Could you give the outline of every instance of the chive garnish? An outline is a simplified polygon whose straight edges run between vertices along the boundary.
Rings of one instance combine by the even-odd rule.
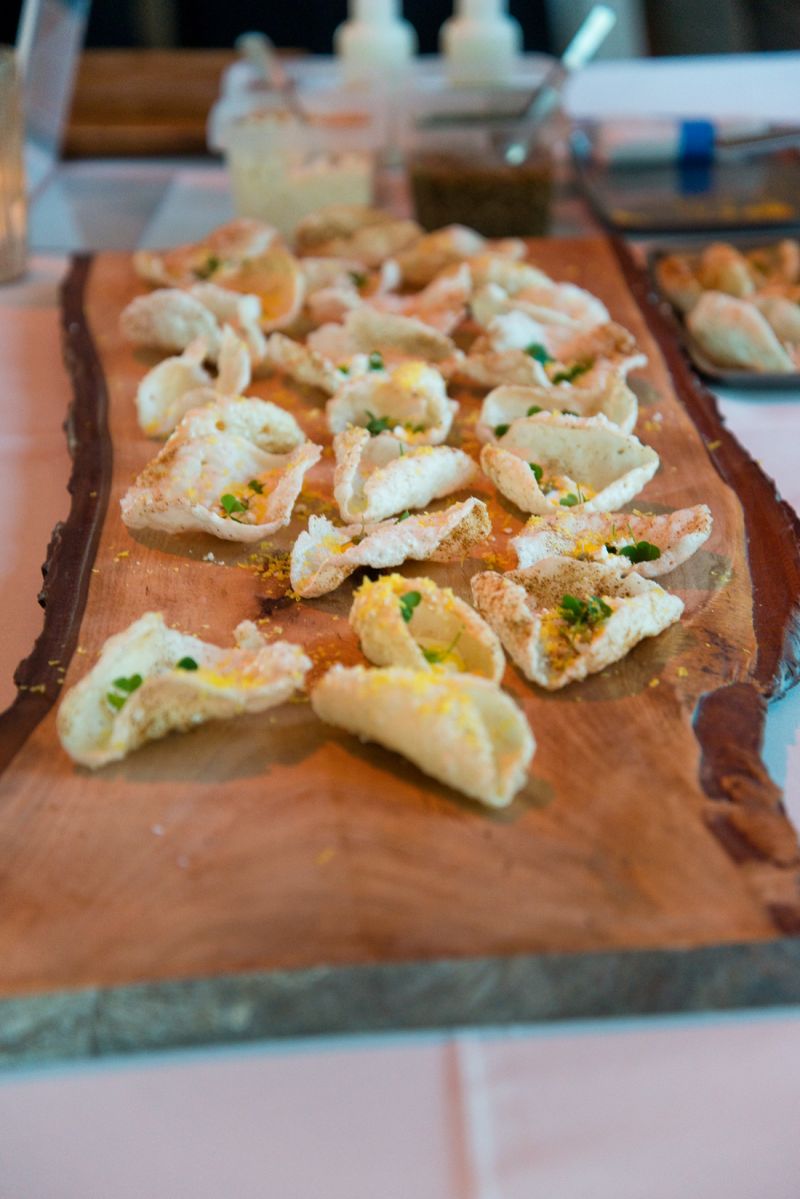
[[[198,664],[191,656],[185,656],[177,662],[176,667],[186,671],[194,671],[198,670]]]
[[[258,494],[263,494],[263,485],[258,479],[252,479],[248,484],[248,488]]]
[[[542,343],[531,343],[525,349],[525,353],[537,361],[543,364],[553,361],[552,357]]]
[[[533,405],[527,409],[526,416],[530,417],[539,413],[544,409],[537,405]]]
[[[502,438],[509,429],[510,425],[506,423],[504,424],[499,424],[493,428],[494,435],[498,438]]]
[[[529,463],[530,470],[531,470],[535,478],[537,483],[540,483],[543,477],[543,468],[539,464],[533,463]]]
[[[377,351],[373,351],[368,358],[368,366],[369,370],[380,370],[384,369],[384,362],[382,354]]]

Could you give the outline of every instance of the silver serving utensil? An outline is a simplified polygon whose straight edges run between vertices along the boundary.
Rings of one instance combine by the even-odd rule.
[[[607,6],[600,4],[593,7],[568,45],[561,58],[555,62],[529,103],[527,109],[520,119],[521,127],[516,133],[505,135],[500,132],[493,133],[491,139],[494,152],[509,165],[521,165],[528,156],[531,140],[536,129],[556,107],[559,102],[564,83],[569,75],[581,68],[593,57],[616,23],[616,13]]]
[[[276,52],[271,39],[261,32],[248,32],[239,36],[234,43],[236,49],[255,69],[264,85],[280,94],[286,106],[297,119],[305,123],[309,120],[308,114],[297,98],[295,83],[289,76]]]
[[[616,14],[608,5],[596,4],[590,11],[560,58],[553,63],[542,80],[521,106],[515,109],[490,109],[483,111],[468,111],[433,113],[419,119],[416,123],[419,129],[503,125],[524,122],[533,127],[548,114],[558,101],[563,84],[568,75],[581,67],[592,58],[616,22]]]

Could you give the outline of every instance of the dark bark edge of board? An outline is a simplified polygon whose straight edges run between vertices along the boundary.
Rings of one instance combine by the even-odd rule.
[[[756,662],[747,681],[721,687],[701,697],[694,715],[694,728],[701,750],[700,782],[709,802],[704,816],[707,825],[736,862],[767,862],[788,874],[784,898],[767,906],[779,932],[800,935],[800,879],[797,835],[784,810],[781,794],[765,770],[761,756],[767,702],[781,697],[800,680],[800,519],[780,496],[774,483],[726,427],[713,394],[703,384],[685,352],[674,312],[656,292],[648,269],[639,263],[621,238],[611,238],[613,248],[628,285],[665,360],[677,395],[703,438],[713,467],[738,496],[743,510],[753,593],[753,617],[757,648]]]
[[[104,372],[86,319],[84,300],[93,256],[76,255],[60,288],[62,345],[65,362],[72,383],[73,395],[64,426],[73,467],[67,487],[72,499],[68,517],[54,527],[42,569],[43,584],[37,600],[44,610],[44,626],[30,654],[18,666],[13,677],[18,689],[14,702],[0,716],[0,774],[4,770],[60,696],[59,680],[74,654],[88,594],[91,573],[105,517],[112,479],[113,453],[107,419],[108,399]]]

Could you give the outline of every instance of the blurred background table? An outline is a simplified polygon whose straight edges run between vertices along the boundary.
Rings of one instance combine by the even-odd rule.
[[[796,1199],[800,1160],[795,1114],[800,1098],[800,1009],[446,1034],[328,1040],[35,1067],[0,1074],[0,1199],[213,1199],[219,1196],[346,1199],[586,1199],[753,1199]],[[0,291],[0,377],[4,398],[0,483],[3,628],[0,644],[0,707],[12,696],[11,671],[37,634],[39,619],[34,600],[50,528],[66,512],[68,460],[61,427],[70,391],[59,353],[57,286],[72,251],[165,244],[197,236],[231,213],[226,178],[218,163],[152,156],[196,151],[199,127],[227,56],[213,52],[200,60],[151,56],[148,83],[120,59],[86,62],[68,142],[75,154],[39,196],[32,213],[33,260],[28,279]],[[739,114],[745,96],[749,115],[792,119],[800,110],[800,54],[771,57],[597,64],[575,81],[567,102],[575,116],[653,112]],[[797,509],[800,505],[800,396],[751,393],[722,395],[724,417]],[[796,693],[773,707],[767,728],[766,762],[800,820],[800,704]],[[89,93],[114,95],[117,74],[136,79],[133,125],[152,129],[147,158],[97,159],[116,122],[111,101],[88,101]],[[556,212],[554,232],[587,232],[596,227],[573,188],[565,189]],[[112,153],[126,156],[131,148],[118,139]],[[175,107],[161,107],[164,94],[176,96]]]

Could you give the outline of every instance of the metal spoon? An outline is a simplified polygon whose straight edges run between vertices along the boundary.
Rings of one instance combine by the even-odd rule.
[[[295,83],[289,76],[275,50],[272,40],[261,32],[250,32],[240,35],[235,42],[235,48],[257,72],[260,80],[268,87],[280,94],[286,106],[297,119],[305,123],[309,121],[308,114],[297,98]]]
[[[589,12],[560,58],[553,63],[542,80],[519,109],[511,110],[468,111],[430,114],[416,122],[419,129],[503,125],[524,122],[524,134],[517,133],[511,136],[498,133],[493,135],[492,142],[496,151],[511,165],[524,161],[533,130],[555,106],[559,99],[564,82],[569,74],[581,67],[592,58],[615,24],[617,19],[614,11],[605,4],[596,4]]]

